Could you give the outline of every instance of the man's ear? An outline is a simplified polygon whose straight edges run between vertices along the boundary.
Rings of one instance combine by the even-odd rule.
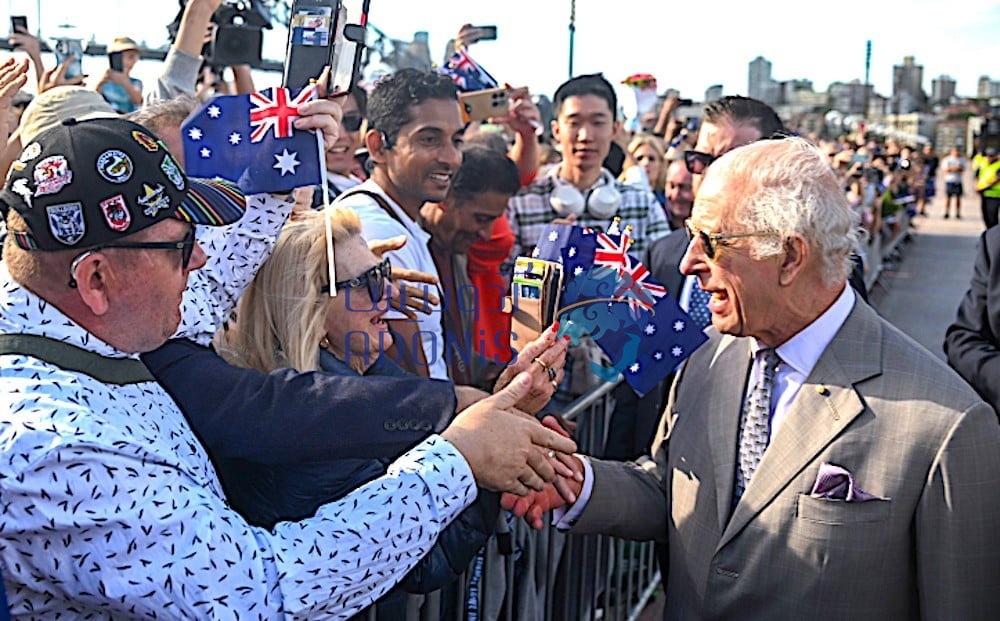
[[[367,130],[364,141],[370,157],[375,163],[384,163],[386,145],[383,132],[376,130]]]
[[[789,285],[795,281],[805,268],[808,262],[810,255],[810,249],[808,244],[802,236],[796,233],[784,240],[785,251],[782,258],[779,279],[780,284],[785,285]]]
[[[550,127],[551,131],[554,141],[558,142],[559,138],[559,124],[557,120],[553,119],[550,123]]]
[[[96,252],[85,258],[78,264],[75,272],[76,288],[81,300],[95,316],[101,316],[107,313],[110,306],[110,297],[108,289],[111,279],[110,271],[112,268],[106,256],[100,252]]]

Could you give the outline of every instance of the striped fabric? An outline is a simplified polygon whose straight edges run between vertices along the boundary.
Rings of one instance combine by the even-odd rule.
[[[189,186],[188,195],[176,211],[176,216],[190,223],[219,226],[233,222],[241,218],[246,209],[246,199],[243,193],[234,183],[220,178],[212,179],[204,179],[188,178]]]

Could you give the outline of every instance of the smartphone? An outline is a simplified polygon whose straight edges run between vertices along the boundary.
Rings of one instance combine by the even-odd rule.
[[[123,52],[119,51],[108,53],[110,68],[115,71],[124,72],[123,57]]]
[[[463,122],[480,121],[496,117],[506,117],[509,112],[509,91],[505,88],[495,88],[463,93],[458,95],[463,117]]]
[[[480,41],[495,40],[497,39],[497,25],[488,25],[486,26],[475,26],[481,33],[480,37],[476,40]]]
[[[59,65],[71,56],[75,58],[68,67],[65,74],[65,78],[74,78],[82,75],[82,64],[83,48],[81,40],[77,39],[61,38],[56,40],[55,51],[56,64]]]
[[[10,17],[11,33],[16,33],[21,32],[28,33],[27,17],[23,15],[13,15]]]
[[[294,0],[291,11],[282,86],[297,89],[308,85],[311,80],[318,78],[326,66],[330,66],[330,78],[327,90],[328,97],[348,93],[356,81],[359,74],[362,55],[366,40],[367,17],[370,0]]]

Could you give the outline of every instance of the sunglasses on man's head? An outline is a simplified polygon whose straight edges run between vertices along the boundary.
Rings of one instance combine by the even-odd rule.
[[[367,270],[357,277],[343,281],[339,281],[334,284],[335,290],[339,290],[367,286],[372,303],[378,303],[384,298],[386,291],[386,281],[392,278],[391,260],[387,257],[380,263]],[[324,285],[321,289],[321,293],[330,293],[329,285]]]
[[[707,167],[718,158],[711,154],[693,150],[686,150],[684,153],[684,160],[686,167],[691,174],[703,174]]]

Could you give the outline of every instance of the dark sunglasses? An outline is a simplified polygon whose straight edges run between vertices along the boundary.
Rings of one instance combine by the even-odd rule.
[[[75,272],[80,262],[92,253],[102,250],[114,248],[125,249],[181,250],[182,269],[187,271],[196,241],[194,227],[190,226],[182,240],[169,242],[111,242],[91,248],[74,259],[70,266],[71,276],[68,286],[72,288],[76,288]]]
[[[386,281],[392,278],[391,260],[387,257],[379,264],[372,267],[357,277],[347,280],[334,283],[336,291],[359,287],[367,285],[369,295],[373,304],[379,302],[384,298],[386,291]],[[329,285],[324,285],[321,289],[321,293],[330,293]]]
[[[691,174],[703,174],[707,167],[718,158],[711,154],[687,149],[684,153],[684,160],[686,167]]]
[[[735,234],[710,233],[706,231],[695,229],[690,219],[686,219],[684,223],[686,229],[689,235],[689,239],[693,240],[697,238],[700,242],[708,259],[713,260],[717,257],[718,248],[725,245],[726,240],[742,238],[757,237],[777,237],[778,234],[771,232],[755,232]]]
[[[341,120],[341,125],[345,131],[352,132],[356,132],[360,130],[363,120],[363,118],[358,114],[345,114]]]

